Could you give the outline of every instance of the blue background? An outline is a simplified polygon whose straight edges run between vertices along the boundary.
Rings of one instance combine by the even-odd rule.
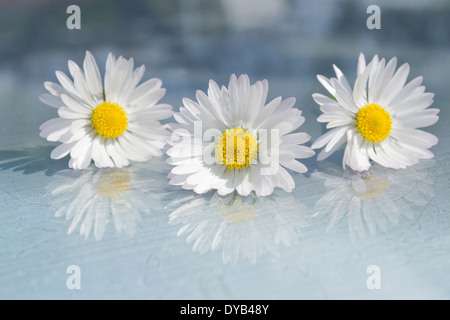
[[[449,130],[450,2],[442,0],[424,1],[226,0],[106,1],[2,1],[0,8],[0,299],[402,299],[450,299],[449,261]],[[268,99],[294,96],[307,121],[299,130],[307,132],[316,140],[326,129],[315,120],[321,112],[310,96],[313,92],[326,93],[316,79],[317,74],[333,77],[332,63],[338,65],[350,81],[354,82],[358,55],[363,52],[368,60],[375,54],[388,59],[396,56],[401,64],[407,62],[412,66],[408,81],[422,74],[428,92],[436,93],[433,107],[441,109],[439,122],[425,130],[439,137],[439,144],[432,148],[436,158],[405,170],[386,170],[383,179],[373,178],[374,188],[370,196],[362,197],[355,193],[351,174],[341,169],[342,149],[324,163],[316,163],[316,157],[304,160],[310,171],[306,175],[293,174],[297,186],[291,194],[278,191],[271,197],[226,207],[210,203],[211,194],[200,197],[167,184],[166,174],[171,170],[162,158],[121,170],[98,170],[92,167],[82,172],[67,169],[68,159],[52,160],[48,157],[55,144],[39,138],[39,124],[56,116],[56,110],[42,104],[37,97],[44,92],[43,81],[56,81],[54,70],[68,72],[67,59],[82,64],[86,49],[94,54],[103,75],[107,52],[134,58],[136,65],[146,64],[145,80],[154,77],[162,79],[168,94],[161,100],[178,108],[183,97],[195,99],[195,90],[206,90],[210,78],[220,85],[227,84],[231,74],[248,74],[252,82],[267,78],[270,86]],[[381,30],[368,30],[366,8],[373,3],[381,7]],[[68,30],[66,9],[72,3],[81,7],[81,30]],[[81,289],[70,290],[66,285],[69,265],[78,265],[81,271]],[[369,265],[379,266],[381,273],[381,289],[367,289]],[[220,241],[211,249],[215,234],[222,236]]]

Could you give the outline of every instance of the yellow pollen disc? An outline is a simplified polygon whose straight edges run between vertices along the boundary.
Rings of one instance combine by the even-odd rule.
[[[93,110],[91,119],[92,123],[92,126],[96,132],[106,138],[116,138],[124,133],[127,129],[128,122],[127,115],[125,111],[121,106],[116,103],[106,102],[101,103]]]
[[[256,158],[258,147],[257,141],[254,135],[247,130],[237,127],[233,129],[226,129],[222,136],[218,139],[216,147],[216,157],[218,158],[219,162],[224,164],[231,169],[240,169],[248,167]]]
[[[392,126],[392,120],[388,112],[383,108],[377,104],[371,103],[361,108],[358,113],[356,117],[356,124],[358,129],[361,134],[365,139],[375,143],[378,143],[382,141],[387,138],[390,134]]]
[[[243,201],[240,197],[235,194],[231,200],[227,204],[220,201],[217,203],[219,215],[226,221],[230,223],[237,224],[249,221],[255,218],[257,214],[257,209],[254,201],[251,203],[247,203]]]
[[[101,175],[98,181],[96,189],[99,195],[105,198],[116,198],[124,193],[130,188],[131,184],[131,176],[128,170],[120,169],[114,169],[106,172]]]
[[[366,200],[378,197],[380,195],[386,190],[389,185],[389,181],[385,180],[373,175],[370,175],[370,176],[362,178],[364,183],[366,187],[366,191],[365,192],[360,194],[355,194],[362,200]]]

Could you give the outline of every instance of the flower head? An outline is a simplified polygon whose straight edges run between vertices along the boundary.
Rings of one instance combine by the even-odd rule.
[[[305,133],[293,133],[305,120],[300,110],[293,108],[296,99],[290,98],[283,100],[279,97],[266,104],[269,83],[265,80],[251,84],[247,75],[241,75],[238,79],[232,74],[228,87],[220,88],[212,79],[209,83],[208,93],[197,91],[197,102],[187,99],[183,99],[184,106],[180,107],[180,112],[173,115],[178,123],[170,126],[174,132],[170,142],[172,146],[167,152],[170,157],[167,162],[175,166],[169,176],[171,185],[180,185],[185,189],[191,189],[201,194],[213,189],[218,190],[218,195],[227,195],[236,190],[240,195],[247,196],[253,190],[260,196],[270,195],[277,186],[289,192],[296,186],[286,168],[302,173],[306,172],[307,168],[295,158],[309,158],[315,153],[308,147],[299,145],[308,141],[311,137]]]
[[[429,108],[433,101],[433,93],[425,93],[425,87],[421,85],[423,77],[417,77],[405,85],[409,70],[409,65],[405,63],[395,72],[398,59],[394,58],[388,62],[375,56],[370,63],[366,65],[365,58],[362,53],[359,58],[356,80],[352,90],[346,78],[338,68],[334,66],[337,78],[328,79],[319,75],[318,79],[335,99],[317,93],[312,96],[319,105],[323,114],[318,117],[318,122],[326,122],[329,131],[317,139],[312,145],[312,149],[326,147],[318,154],[318,160],[324,160],[341,146],[346,144],[343,160],[343,167],[348,166],[357,171],[364,171],[369,169],[371,160],[385,167],[397,169],[416,164],[421,159],[426,159],[435,156],[428,149],[437,143],[438,139],[433,135],[416,128],[427,127],[437,122],[439,109]]]
[[[51,94],[43,94],[39,97],[42,102],[58,109],[59,117],[47,121],[40,126],[40,135],[48,140],[62,142],[51,153],[51,159],[61,159],[70,153],[69,167],[76,169],[86,169],[93,159],[97,167],[120,167],[127,166],[131,161],[144,162],[154,156],[161,156],[165,141],[170,136],[166,126],[158,121],[172,116],[172,106],[158,103],[165,93],[165,89],[161,88],[162,82],[155,78],[138,85],[145,70],[144,66],[134,69],[133,59],[116,58],[110,53],[107,59],[104,83],[102,83],[100,72],[94,58],[91,53],[87,51],[82,70],[75,62],[69,61],[68,65],[73,81],[61,71],[57,71],[56,75],[61,85],[51,82],[45,82],[45,87]]]

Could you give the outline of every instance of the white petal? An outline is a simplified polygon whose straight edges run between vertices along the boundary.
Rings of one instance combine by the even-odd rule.
[[[182,176],[187,176],[186,180],[185,180],[188,184],[193,185],[197,185],[210,181],[212,177],[210,173],[210,168],[206,168],[201,164],[195,166],[200,169],[194,169],[197,171],[193,172],[189,172],[192,170],[187,170],[185,171],[183,170],[178,173],[174,172],[174,170],[171,171],[171,173],[178,175],[181,173]],[[190,168],[191,167],[195,168],[191,164]],[[188,166],[183,166],[185,168]],[[182,166],[177,166],[177,167],[181,167]]]
[[[58,96],[63,93],[67,93],[69,92],[60,85],[59,84],[48,81],[46,81],[45,83],[44,81],[44,86],[50,93],[51,94],[55,96]]]
[[[133,161],[139,162],[143,162],[147,161],[150,157],[148,150],[149,146],[142,142],[143,140],[134,136],[128,132],[124,132],[126,133],[122,135],[117,138],[121,148],[126,152],[127,158]]]
[[[95,165],[100,168],[109,167],[114,167],[114,164],[106,150],[106,140],[112,140],[103,138],[105,137],[97,136],[94,140],[92,148],[92,159],[95,161]]]
[[[314,93],[312,96],[315,102],[320,105],[327,104],[336,104],[336,101],[324,95],[318,93]]]
[[[395,159],[399,167],[409,166],[415,164],[417,161],[408,154],[395,140],[391,139],[388,140],[390,141],[387,141],[380,146],[386,154],[388,154],[393,159]]]
[[[90,133],[92,134],[87,135],[83,138],[81,140],[77,141],[71,151],[71,157],[75,159],[82,157],[91,146],[92,144],[92,140],[94,137],[94,133]]]
[[[317,121],[322,123],[325,122],[330,122],[327,126],[327,128],[339,126],[339,123],[344,123],[341,125],[347,125],[353,122],[354,120],[349,114],[345,113],[341,112],[343,113],[324,113],[317,118]]]
[[[282,98],[281,97],[277,97],[270,102],[265,106],[262,108],[259,114],[254,120],[252,125],[255,129],[260,127],[262,123],[268,119],[274,111],[279,105],[282,100]]]
[[[369,158],[365,151],[362,147],[363,141],[359,134],[353,134],[352,131],[347,131],[347,145],[344,156],[344,164],[348,165],[352,169],[358,171],[364,171],[369,169],[370,165]]]
[[[51,119],[50,119],[41,124],[39,128],[40,130],[44,130],[50,127],[52,127],[56,125],[58,127],[63,123],[67,125],[70,125],[72,122],[72,120],[68,120],[59,118],[53,118]]]
[[[67,75],[60,71],[56,71],[55,73],[57,77],[64,89],[68,91],[71,94],[75,96],[79,96],[72,81],[69,79]]]
[[[325,152],[328,153],[333,149],[336,145],[337,144],[342,141],[342,139],[345,135],[348,130],[348,127],[342,127],[337,130],[332,138],[325,148]]]
[[[384,157],[383,153],[379,152],[378,153],[378,148],[368,148],[368,154],[370,158],[379,164],[385,167],[390,167],[390,161]]]
[[[419,76],[421,77],[417,77],[409,82],[409,83],[400,90],[400,92],[391,99],[390,104],[392,106],[405,100],[412,96],[413,92],[417,90],[420,86],[423,80],[423,77]]]
[[[92,144],[89,144],[88,148],[84,150],[84,153],[80,155],[80,157],[74,160],[73,167],[75,169],[86,169],[89,165],[91,161]]]
[[[345,128],[347,130],[350,128],[348,127],[343,127],[341,128],[335,128],[331,130],[330,130],[315,140],[311,147],[312,149],[316,149],[320,148],[324,146],[332,140],[335,135],[340,135],[342,130],[343,132]]]
[[[71,131],[72,133],[76,133],[79,130],[84,127],[91,127],[91,120],[89,119],[81,119],[77,120],[71,121]]]
[[[75,100],[68,96],[62,93],[61,98],[61,99],[67,107],[76,112],[91,116],[92,114],[92,107],[89,106],[85,104]]]
[[[437,122],[439,118],[440,117],[434,114],[421,114],[423,115],[418,115],[416,116],[403,118],[400,120],[398,120],[403,126],[411,128],[418,128],[430,126]],[[428,110],[431,111],[431,109]]]
[[[89,119],[90,117],[90,115],[86,113],[80,113],[66,107],[62,107],[58,109],[58,113],[61,118],[66,119]]]
[[[382,105],[389,105],[394,97],[399,94],[406,82],[406,80],[410,70],[409,64],[405,63],[400,67],[392,78],[386,86],[386,92],[384,93],[382,101],[380,101],[381,106]]]
[[[153,78],[143,83],[133,90],[129,97],[128,97],[130,104],[138,104],[142,102],[152,102],[155,104],[163,97],[165,93],[165,89],[161,89],[162,83],[161,79]],[[151,103],[146,103],[149,104]]]
[[[295,183],[291,176],[283,167],[279,166],[278,172],[279,173],[275,176],[278,182],[278,187],[280,187],[287,192],[291,192],[295,187]]]
[[[50,154],[51,159],[60,159],[68,155],[75,143],[63,144],[65,143],[61,144],[54,149],[52,150],[51,155]]]
[[[320,106],[320,110],[324,113],[331,113],[341,115],[347,115],[350,117],[351,115],[346,109],[341,106],[335,101],[333,99],[333,102],[331,103],[324,104]]]
[[[371,62],[366,68],[365,65],[365,61],[364,63],[364,71],[361,73],[359,73],[354,85],[353,96],[354,101],[356,105],[360,107],[365,105],[367,102],[367,93],[366,88],[368,79],[371,71],[372,66]],[[359,64],[358,66],[358,70],[360,68]]]
[[[336,92],[336,90],[335,88],[329,79],[321,75],[317,75],[317,78],[318,80],[332,96],[335,96]]]
[[[384,104],[383,97],[388,84],[392,78],[397,64],[397,60],[394,56],[387,64],[385,68],[380,68],[384,63],[384,58],[382,61],[379,68],[372,85],[369,89],[369,102],[378,102],[383,105]]]
[[[49,141],[58,141],[60,137],[70,130],[71,121],[59,118],[55,118],[57,119],[51,119],[47,121],[40,126],[41,132],[40,131],[40,136],[47,139]]]
[[[191,174],[197,172],[201,170],[203,170],[204,166],[202,164],[199,164],[195,165],[179,165],[175,167],[171,170],[171,173],[177,175]]]
[[[345,134],[341,136],[341,137],[335,144],[332,148],[327,151],[324,148],[318,155],[317,160],[320,161],[324,160],[334,153],[335,151],[345,143],[347,139]]]
[[[83,72],[76,63],[70,60],[68,62],[69,70],[71,75],[74,80],[74,86],[78,94],[85,102],[89,104],[94,105],[96,104],[96,102],[93,98],[88,88],[88,87],[85,76],[84,76]]]
[[[230,78],[228,89],[229,97],[229,105],[230,109],[229,111],[231,114],[232,119],[240,119],[241,117],[241,108],[239,99],[239,95],[237,81],[236,76],[233,74]]]
[[[358,108],[353,100],[353,98],[347,90],[343,88],[337,80],[333,79],[332,78],[332,82],[336,89],[335,97],[340,105],[347,109],[349,112],[354,113],[358,112],[359,108]]]
[[[366,63],[364,54],[362,53],[360,53],[358,60],[357,70],[357,74],[358,76],[364,72],[366,67]]]
[[[417,111],[423,110],[430,106],[433,102],[434,94],[430,93],[421,94],[409,97],[403,101],[387,106],[387,110],[390,111],[391,109],[391,113],[400,117],[413,113]]]
[[[59,139],[60,141],[65,143],[69,143],[77,141],[81,139],[85,136],[95,132],[91,126],[84,126],[80,128],[74,133],[72,133],[72,129],[66,134]]]
[[[206,94],[199,90],[196,90],[196,98],[198,102],[197,104],[189,99],[183,99],[183,103],[190,112],[195,114],[203,121],[205,126],[211,128],[216,128],[220,130],[224,129],[224,120],[222,112],[217,112],[209,98]]]
[[[84,64],[83,66],[86,79],[90,92],[93,96],[97,96],[101,97],[103,89],[102,84],[101,76],[96,62],[92,54],[88,51],[86,51],[86,55],[84,60]]]
[[[110,53],[109,52],[107,59],[105,69],[104,86],[105,94],[107,90],[108,92],[111,85],[113,73],[113,69],[115,64],[115,57]]]
[[[296,160],[293,160],[289,161],[280,161],[280,164],[285,167],[296,172],[300,173],[304,173],[308,171],[307,167],[303,164],[300,162]]]
[[[285,135],[284,135],[281,137],[283,145],[284,144],[302,144],[310,140],[311,138],[311,136],[306,133],[302,132],[298,133],[296,133]]]
[[[39,97],[40,101],[43,102],[43,103],[55,108],[58,108],[64,105],[64,104],[59,97],[48,94],[41,94]]]
[[[111,157],[114,162],[115,166],[119,168],[129,165],[129,162],[127,158],[123,156],[116,150],[115,141],[116,140],[111,139],[107,139],[106,142],[106,151],[110,157]]]
[[[304,146],[295,145],[290,147],[290,151],[293,153],[295,158],[307,158],[312,157],[315,153],[311,148]]]
[[[343,88],[345,88],[350,95],[352,94],[352,90],[346,78],[342,72],[337,66],[333,64],[333,67],[336,74],[338,80],[341,84]]]
[[[236,187],[236,191],[242,196],[248,196],[251,192],[253,190],[253,186],[251,182],[249,180],[249,175],[247,171],[244,175],[244,177],[240,184]]]
[[[404,143],[417,146],[421,148],[429,148],[432,146],[436,145],[438,141],[437,137],[427,132],[416,129],[406,128],[404,129],[393,129],[391,132],[391,136],[396,139]]]

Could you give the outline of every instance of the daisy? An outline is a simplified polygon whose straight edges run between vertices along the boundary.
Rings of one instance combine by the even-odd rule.
[[[411,221],[418,216],[413,213],[421,211],[415,208],[426,207],[434,197],[432,187],[434,182],[430,173],[435,167],[435,160],[423,160],[418,165],[402,170],[397,170],[383,167],[376,163],[363,173],[349,169],[343,170],[331,163],[326,163],[323,170],[312,173],[313,177],[323,179],[327,192],[317,202],[315,206],[316,211],[315,216],[327,216],[329,221],[326,232],[332,232],[343,222],[347,223],[349,233],[352,240],[364,239],[367,233],[374,236],[381,231],[385,233],[393,226],[402,222],[405,218]]]
[[[270,253],[275,256],[279,257],[279,245],[282,244],[288,247],[297,242],[301,235],[301,229],[306,226],[305,218],[298,212],[304,212],[304,206],[295,201],[293,196],[276,190],[272,195],[265,197],[257,197],[253,191],[248,197],[241,197],[235,192],[224,197],[218,196],[217,191],[210,197],[203,195],[194,195],[175,202],[183,204],[169,215],[169,225],[180,225],[178,236],[186,236],[187,243],[193,243],[193,251],[203,254],[209,251],[221,250],[223,262],[235,264],[241,259],[246,259],[254,264],[260,256]],[[290,210],[295,206],[298,210]]]
[[[165,95],[165,89],[161,88],[162,82],[155,78],[138,85],[143,75],[145,69],[143,65],[135,70],[133,59],[116,58],[110,53],[107,58],[105,76],[103,85],[99,70],[92,54],[87,50],[82,70],[75,62],[69,60],[68,65],[73,81],[61,71],[56,71],[56,75],[61,85],[51,82],[44,82],[45,87],[51,94],[43,94],[39,97],[42,102],[58,109],[58,118],[50,119],[40,126],[40,136],[48,140],[62,142],[51,153],[51,159],[61,159],[70,153],[69,167],[76,169],[84,169],[88,167],[92,159],[97,167],[120,167],[127,166],[131,161],[144,162],[154,156],[161,156],[165,141],[169,135],[166,125],[161,125],[158,120],[166,119],[172,116],[171,105],[157,103]]]
[[[362,52],[359,58],[357,70],[357,78],[352,90],[341,70],[334,66],[337,78],[328,79],[318,74],[318,81],[332,94],[332,98],[317,93],[312,96],[319,105],[323,114],[318,117],[318,122],[326,122],[329,131],[317,139],[312,145],[313,149],[325,147],[318,155],[318,160],[324,160],[342,145],[346,144],[343,160],[343,168],[347,166],[358,171],[368,170],[371,164],[370,159],[385,167],[399,169],[415,164],[421,159],[427,159],[435,156],[427,149],[437,143],[438,139],[433,135],[416,128],[427,127],[437,122],[439,109],[428,109],[433,101],[433,93],[425,93],[425,87],[421,85],[423,77],[417,77],[405,85],[409,70],[409,66],[406,62],[395,72],[397,61],[395,57],[387,63],[375,56],[367,66]]]
[[[219,195],[227,195],[236,190],[240,195],[247,196],[253,189],[258,196],[266,196],[271,194],[276,186],[290,193],[296,184],[285,168],[301,173],[307,172],[307,168],[295,158],[308,158],[315,154],[309,147],[299,145],[308,141],[311,137],[305,133],[293,133],[305,120],[299,109],[293,108],[296,99],[290,98],[283,100],[279,97],[266,104],[268,89],[268,82],[264,80],[251,85],[247,75],[241,75],[238,79],[232,74],[228,87],[219,88],[215,81],[210,80],[207,94],[199,90],[196,94],[197,102],[185,98],[179,112],[173,115],[178,124],[170,125],[174,132],[169,143],[173,146],[166,152],[169,156],[168,162],[175,166],[169,175],[171,185],[179,185],[186,189],[191,189],[200,194],[215,189]]]

